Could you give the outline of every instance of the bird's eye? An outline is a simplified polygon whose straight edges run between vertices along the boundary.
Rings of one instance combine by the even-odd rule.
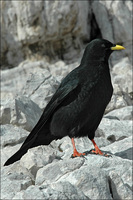
[[[105,45],[103,44],[100,46],[105,48]]]

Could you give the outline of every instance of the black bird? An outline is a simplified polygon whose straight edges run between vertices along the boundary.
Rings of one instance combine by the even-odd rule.
[[[65,136],[69,136],[71,138],[73,146],[73,157],[84,155],[86,153],[79,153],[76,149],[74,141],[74,137],[79,137],[88,136],[94,145],[95,149],[96,150],[92,150],[93,153],[103,155],[94,140],[95,132],[101,120],[104,113],[105,109],[111,98],[113,92],[113,88],[111,83],[111,79],[109,70],[108,59],[113,50],[120,50],[125,49],[124,47],[119,45],[115,45],[108,41],[103,39],[95,39],[88,44],[86,48],[82,58],[81,63],[77,68],[72,71],[64,78],[59,87],[46,107],[43,113],[38,122],[24,142],[21,147],[13,156],[8,159],[4,165],[8,165],[13,163],[18,160],[26,153],[28,149],[40,145],[48,145],[52,140],[56,139],[60,139]]]

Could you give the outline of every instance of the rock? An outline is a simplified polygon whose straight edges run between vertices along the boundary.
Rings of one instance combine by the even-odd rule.
[[[58,76],[64,77],[70,72],[74,69],[79,66],[80,62],[80,58],[79,61],[71,63],[72,64],[67,64],[64,62],[60,60],[60,61],[53,63],[55,64],[49,65],[49,70],[53,76],[56,76],[54,77],[58,78]]]
[[[122,88],[117,84],[113,84],[114,91],[112,96],[111,100],[106,108],[105,113],[105,114],[113,110],[121,108],[128,106],[131,106],[132,104],[132,100],[131,96],[128,92],[124,92]]]
[[[84,159],[82,158],[79,159],[77,158],[73,159],[71,159],[64,161],[66,160],[55,162],[57,163],[52,163],[38,170],[36,177],[36,185],[40,185],[44,183],[47,183],[48,184],[52,182],[56,182],[58,180],[66,174],[74,170],[79,168],[83,165],[84,161]]]
[[[132,135],[132,121],[127,120],[121,121],[112,119],[104,118],[103,118],[99,126],[99,130],[100,128],[104,133],[104,137],[108,138],[106,139],[112,142],[116,141],[121,140]]]
[[[124,199],[128,200],[132,198],[132,194],[133,196],[131,189],[127,186],[129,185],[124,184],[122,179],[121,176],[119,176],[116,172],[112,171],[109,174],[110,178],[109,176],[110,186],[113,192],[112,192],[113,194],[112,195],[114,199]]]
[[[132,144],[132,136],[129,137],[119,141],[115,141],[114,143],[102,148],[102,150],[110,152],[115,155],[124,159],[127,159],[132,160],[133,158],[132,153],[133,149]]]
[[[29,98],[38,105],[42,109],[44,109],[48,102],[51,98],[53,94],[59,85],[59,82],[52,76],[48,70],[44,69],[44,70],[40,72],[41,71],[36,72],[36,73],[31,75],[27,81],[25,86],[23,90],[23,94]]]
[[[33,148],[29,149],[27,153],[21,158],[20,163],[23,166],[30,172],[31,172],[31,175],[32,173],[35,178],[36,176],[36,174],[39,169],[52,162],[57,159],[57,160],[61,159],[59,152],[48,146],[43,145],[45,146],[40,146]]]
[[[16,199],[14,200],[19,199],[25,199],[23,200],[29,199],[27,200],[32,199],[44,199],[44,197],[43,193],[39,187],[32,185],[30,186],[25,190],[23,190],[21,191],[16,193],[14,197],[11,199]]]
[[[71,1],[67,2],[51,2],[47,1],[41,2],[15,2],[6,3],[8,2],[2,2],[2,52],[2,56],[3,62],[12,65],[16,66],[20,62],[26,58],[32,59],[34,58],[38,59],[43,58],[44,54],[49,56],[49,58],[53,57],[57,57],[62,58],[66,60],[73,59],[74,56],[78,54],[79,51],[83,45],[84,40],[89,39],[90,35],[90,27],[89,23],[91,18],[87,16],[91,14],[91,9],[87,1],[81,2],[79,1],[75,2]],[[20,14],[23,9],[23,15]],[[51,15],[48,14],[51,13]]]
[[[22,96],[15,99],[16,110],[17,116],[17,125],[18,125],[25,129],[29,131],[31,131],[35,125],[38,121],[42,113],[42,112],[38,105],[36,104],[28,98],[24,96]]]
[[[1,154],[1,164],[3,165],[7,159],[15,153],[20,147],[22,143],[26,138],[28,135],[30,133],[20,127],[19,128],[10,124],[6,124],[8,125],[1,125],[1,134],[0,132],[1,138],[1,145],[2,149]]]
[[[16,115],[15,102],[13,95],[10,99],[10,96],[9,99],[4,101],[5,100],[1,101],[1,110],[0,123],[3,124],[11,124],[9,123],[14,124],[16,123],[16,117],[17,113]]]
[[[25,96],[19,96],[14,99],[10,101],[10,98],[9,100],[2,103],[1,110],[1,119],[2,124],[11,124],[15,125],[20,126],[25,129],[29,131],[33,130],[32,129],[38,121],[42,113],[42,111],[37,104],[36,104],[28,98]]]
[[[131,52],[130,48],[132,44],[131,23],[131,1],[100,1],[67,1],[43,1],[21,2],[13,1],[9,2],[3,1],[1,5],[2,15],[2,46],[1,50],[2,60],[2,67],[16,67],[1,72],[1,99],[2,116],[0,120],[3,125],[1,127],[1,167],[2,171],[1,186],[1,195],[2,199],[75,199],[132,199],[132,140],[131,136],[132,132],[132,112],[131,108],[132,104],[131,67]],[[95,141],[102,151],[113,156],[107,157],[90,154],[88,151],[95,147],[87,137],[74,139],[78,151],[88,153],[86,156],[72,159],[73,148],[69,136],[65,137],[60,140],[54,140],[48,145],[39,146],[29,149],[27,153],[18,161],[8,166],[3,166],[6,160],[18,150],[28,135],[30,130],[35,126],[43,110],[49,101],[59,85],[60,81],[72,70],[79,65],[85,45],[92,39],[98,37],[102,37],[115,43],[119,43],[126,47],[127,50],[112,54],[110,61],[114,92],[111,101],[106,109],[105,114],[96,132]]]
[[[100,36],[113,42],[118,42],[129,48],[124,51],[117,53],[113,57],[118,61],[120,57],[127,55],[131,60],[132,56],[131,52],[132,46],[132,22],[131,18],[132,10],[132,1],[125,1],[124,3],[121,1],[103,1],[101,0],[97,2],[93,1],[92,2],[84,1],[81,3],[80,1],[58,2],[41,1],[37,2],[20,2],[12,1],[8,3],[6,1],[1,3],[2,16],[2,20],[1,24],[2,28],[2,45],[1,52],[3,65],[8,65],[13,67],[18,65],[18,64],[26,59],[33,60],[41,60],[45,56],[47,60],[60,59],[70,62],[79,56],[80,52],[89,41]],[[21,10],[23,10],[23,17],[21,14]]]
[[[121,1],[112,1],[114,0],[109,1],[105,1],[99,0],[101,1],[94,1],[92,2],[92,6],[93,12],[102,35],[102,37],[114,43],[118,42],[123,44],[123,46],[128,47],[125,51],[122,51],[115,54],[117,55],[111,55],[116,59],[113,59],[118,61],[120,57],[124,56],[127,54],[131,61],[132,57],[131,53],[132,45],[132,40],[131,42],[132,34],[132,28],[131,30],[132,24],[131,16],[132,10],[132,2],[130,1],[125,1],[124,3]],[[102,12],[102,17],[101,15]],[[128,20],[128,24],[127,22]]]
[[[46,186],[44,185],[40,187],[38,186],[33,186],[35,185],[30,186],[24,191],[19,192],[15,195],[13,199],[47,199],[51,200],[56,199],[64,199],[71,200],[75,199],[79,200],[81,199],[85,200],[89,200],[83,193],[79,191],[72,185],[68,182],[60,182],[58,183],[53,183]]]
[[[67,181],[71,183],[72,185],[76,185],[77,188],[82,191],[85,195],[91,199],[110,199],[114,196],[115,190],[111,190],[110,188],[110,184],[109,179],[110,171],[113,171],[115,166],[115,171],[119,171],[119,173],[123,181],[123,186],[125,190],[129,184],[130,189],[131,181],[132,183],[131,178],[127,180],[123,174],[129,175],[128,174],[128,168],[130,172],[131,175],[131,165],[132,165],[130,161],[127,161],[123,162],[123,159],[119,159],[114,157],[113,159],[99,156],[92,155],[87,157],[83,166],[79,167],[81,168],[70,173],[66,174],[57,181]],[[128,197],[130,200],[131,196],[131,189],[128,190],[130,191]],[[120,166],[117,168],[116,170],[116,166]],[[116,188],[119,190],[120,188],[121,187]]]
[[[105,119],[107,116],[107,118],[112,117],[116,117],[120,120],[132,120],[133,119],[133,115],[132,106],[128,106],[118,109],[112,111],[105,115],[104,114]]]
[[[126,120],[122,121],[103,118],[103,124],[107,126],[108,130],[110,126],[115,132],[115,136],[117,140],[111,144],[107,143],[105,147],[101,146],[101,150],[112,155],[112,157],[106,157],[89,154],[87,156],[73,159],[70,157],[72,153],[72,145],[69,137],[62,138],[61,140],[53,141],[49,146],[40,146],[30,149],[21,159],[21,160],[13,164],[2,168],[2,188],[2,195],[3,199],[35,199],[33,198],[40,199],[40,198],[47,199],[79,199],[113,199],[114,197],[120,199],[131,199],[132,175],[132,143],[131,136],[126,135],[126,138],[122,137],[125,131],[120,135],[118,129],[122,126],[119,122],[124,122],[123,127],[128,127]],[[90,150],[93,146],[87,137],[83,138],[76,138],[75,142],[78,150],[83,152],[87,149]],[[107,140],[107,138],[105,127],[103,130],[99,129],[96,134],[96,139],[101,139]],[[9,154],[9,147],[12,151],[12,147],[3,145],[2,148],[3,152]],[[11,140],[10,145],[14,145]],[[21,131],[20,127],[16,127]],[[131,130],[127,128],[127,132]],[[9,191],[8,194],[4,191]],[[129,119],[128,122],[132,122]],[[119,126],[117,127],[117,121]],[[4,126],[9,127],[6,125],[2,125]],[[118,139],[122,140],[117,141]]]
[[[8,125],[1,125],[1,144],[2,148],[9,145],[10,146],[15,145],[19,143],[22,143],[24,141],[28,134],[28,132],[20,127],[19,128],[10,124],[6,124]]]
[[[113,81],[113,84],[115,84],[119,85],[120,89],[122,86],[122,91],[129,93],[132,92],[132,66],[130,62],[128,57],[124,57],[126,58],[121,59],[118,63],[114,65],[111,72]]]
[[[20,63],[17,67],[11,69],[3,70],[1,72],[1,90],[2,94],[5,93],[3,94],[11,93],[15,95],[17,94],[20,95],[22,94],[22,90],[25,85],[28,78],[32,73],[34,74],[38,72],[40,72],[40,74],[45,70],[43,69],[47,69],[49,65],[48,62],[47,63],[45,59],[40,60],[42,61],[32,61],[25,60],[25,61]],[[3,96],[4,98],[4,95]],[[4,99],[5,101],[5,98]]]
[[[13,165],[9,167],[9,166],[3,168],[2,170],[2,174],[1,181],[2,179],[1,190],[1,198],[4,199],[12,199],[16,193],[22,190],[24,190],[29,187],[29,186],[33,184],[32,175],[23,167],[18,164],[20,163],[14,163]]]
[[[17,152],[20,148],[22,144],[23,143],[20,143],[12,146],[8,145],[3,148],[2,147],[1,154],[1,164],[3,167],[4,164],[8,159],[10,157]]]

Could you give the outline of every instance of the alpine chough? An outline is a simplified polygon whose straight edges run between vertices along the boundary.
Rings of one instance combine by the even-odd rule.
[[[93,153],[103,155],[94,140],[95,132],[101,120],[104,113],[105,109],[111,98],[113,91],[108,63],[108,59],[113,50],[120,50],[125,49],[124,47],[119,45],[115,45],[108,41],[103,39],[93,39],[87,46],[85,50],[82,58],[81,63],[78,67],[69,73],[62,81],[60,85],[48,104],[47,105],[43,113],[38,122],[24,142],[21,147],[13,156],[8,159],[4,165],[8,165],[13,163],[18,160],[26,153],[29,148],[35,147],[39,145],[48,145],[51,141],[56,139],[60,139],[65,136],[69,136],[71,138],[73,146],[73,157],[84,155],[86,153],[79,153],[76,149],[74,139],[76,137],[82,137],[87,136],[91,140],[94,145],[95,150],[92,150]]]

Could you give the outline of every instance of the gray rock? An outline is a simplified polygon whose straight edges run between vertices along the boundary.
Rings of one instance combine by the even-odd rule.
[[[52,76],[48,70],[44,69],[44,70],[40,72],[41,71],[36,72],[36,73],[31,75],[27,81],[25,86],[23,90],[23,94],[28,97],[38,105],[42,109],[44,109],[46,105],[51,98],[53,94],[57,88],[59,84],[59,82]]]
[[[50,165],[45,166],[42,168],[38,170],[36,177],[36,182],[35,180],[36,185],[40,185],[44,183],[50,184],[48,183],[54,182],[58,180],[66,174],[74,170],[79,168],[83,165],[84,161],[84,159],[82,158],[74,158],[76,159],[72,159],[62,160],[58,162],[49,164]]]
[[[115,141],[114,143],[109,145],[105,147],[102,147],[102,150],[109,152],[115,155],[124,159],[126,159],[133,160],[133,156],[132,154],[133,150],[132,143],[132,136],[129,137],[119,141]]]
[[[121,84],[121,86],[117,84],[113,84],[113,88],[114,88],[113,94],[111,100],[106,108],[105,113],[105,114],[113,110],[121,108],[128,106],[132,106],[132,100],[131,95],[127,92],[129,91],[125,92],[123,91],[122,86]]]
[[[15,100],[13,96],[11,98],[9,97],[10,98],[6,100],[6,99],[1,102],[1,107],[0,111],[1,109],[0,123],[3,124],[8,124],[12,123],[10,124],[15,124],[17,120],[16,119],[16,114],[17,116],[15,106]]]
[[[131,190],[130,186],[132,183],[131,176],[127,176],[129,177],[128,182],[125,176],[129,174],[128,170],[131,172],[132,165],[130,161],[123,161],[123,159],[113,157],[113,159],[111,158],[107,158],[99,156],[92,155],[88,155],[86,158],[84,165],[79,168],[78,170],[74,170],[73,172],[65,174],[64,176],[57,180],[60,181],[67,181],[71,183],[72,185],[76,185],[77,188],[82,191],[85,195],[91,199],[112,199],[112,195],[113,197],[116,189],[111,190],[110,187],[110,171],[119,171],[119,176],[121,176],[123,181],[123,185],[124,189],[128,188],[124,184],[129,185],[129,191],[130,191],[128,196],[130,200],[131,196]],[[125,175],[123,177],[123,174],[127,174]],[[118,191],[121,188],[119,187]]]
[[[1,129],[0,133],[1,139],[1,149],[2,147],[1,154],[1,164],[3,165],[7,159],[15,153],[20,147],[22,143],[26,138],[28,136],[29,132],[19,127],[19,128],[10,124],[6,124],[8,125],[1,125]]]
[[[47,61],[44,59],[40,60],[42,61],[31,61],[25,60],[25,61],[20,63],[18,66],[11,69],[2,70],[1,73],[1,90],[2,94],[12,93],[14,95],[19,94],[17,95],[22,95],[22,90],[25,85],[28,78],[33,72],[33,74],[39,72],[40,72],[40,74],[45,70],[43,69],[47,69],[49,65]],[[5,95],[2,95],[3,98],[1,99],[5,100]],[[6,94],[6,98],[8,101],[8,97]]]
[[[126,50],[114,55],[117,60],[123,55],[128,55],[131,59],[132,35],[132,22],[131,18],[132,10],[132,1],[125,1],[124,3],[121,1],[103,1],[101,0],[97,2],[93,1],[93,2],[84,1],[81,3],[80,1],[58,2],[50,1],[31,2],[25,3],[13,1],[9,2],[2,2],[2,20],[1,24],[2,28],[2,45],[1,52],[3,64],[15,66],[26,58],[32,60],[36,59],[39,60],[46,55],[50,60],[53,58],[59,58],[63,60],[72,61],[74,57],[79,57],[79,53],[86,43],[92,38],[99,37],[99,32],[102,37],[111,41],[123,43],[127,46]],[[23,17],[21,14],[21,10],[23,10]]]
[[[51,2],[47,1],[41,2],[30,2],[24,3],[13,1],[8,4],[5,2],[2,3],[2,19],[3,17],[2,26],[2,59],[11,65],[16,65],[20,62],[26,58],[32,59],[34,58],[38,59],[43,58],[44,54],[49,56],[50,58],[57,56],[68,60],[73,58],[79,51],[83,45],[83,40],[89,39],[90,35],[90,27],[89,23],[90,21],[90,17],[88,19],[88,15],[90,16],[91,10],[89,6],[88,1],[81,2],[79,1],[75,2],[71,1],[67,2]],[[23,10],[23,15],[21,15],[21,10]],[[51,15],[48,14],[51,13]]]
[[[79,61],[74,62],[70,64],[66,64],[65,62],[61,61],[61,60],[56,62],[53,64],[49,65],[49,70],[53,76],[56,76],[54,77],[58,78],[58,76],[64,77],[70,72],[74,69],[79,66],[80,62],[80,58],[83,56],[80,56]]]
[[[120,88],[122,88],[123,91],[128,93],[132,92],[133,88],[132,87],[132,66],[130,62],[128,57],[124,57],[126,58],[122,58],[118,63],[113,66],[112,71],[111,70],[113,84],[118,84]]]
[[[29,186],[33,184],[33,179],[32,175],[23,167],[18,164],[20,163],[14,163],[12,166],[8,166],[3,168],[2,170],[2,174],[1,181],[2,181],[1,188],[1,198],[4,199],[12,199],[16,193],[22,190],[24,190],[29,187]]]
[[[0,119],[2,124],[11,124],[15,125],[20,126],[25,129],[29,131],[33,130],[32,129],[38,121],[42,113],[42,111],[37,104],[36,104],[28,98],[25,96],[19,96],[14,99],[10,101],[11,100],[2,103],[1,110],[1,119]]]
[[[22,128],[27,130],[30,131],[33,129],[33,128],[37,123],[42,113],[42,111],[38,105],[25,96],[22,96],[17,98],[16,97],[15,102],[17,117],[17,125],[21,126]]]
[[[104,117],[108,117],[107,118],[111,116],[114,117],[116,117],[121,120],[132,120],[133,118],[133,113],[132,106],[128,106],[118,109],[112,111],[105,115]]]
[[[113,171],[112,170],[109,174],[110,187],[111,187],[113,199],[122,199],[127,200],[131,199],[133,194],[131,190],[127,184],[124,184],[122,179],[121,176],[117,175],[119,174]]]
[[[132,175],[132,165],[131,160],[132,151],[130,150],[132,147],[131,136],[124,139],[122,139],[104,147],[101,147],[101,151],[112,154],[112,157],[107,158],[102,156],[95,155],[89,154],[83,158],[70,158],[72,147],[71,143],[70,138],[66,137],[60,140],[54,141],[48,146],[39,146],[31,149],[22,157],[20,161],[6,167],[2,167],[3,172],[2,183],[3,184],[2,195],[3,199],[35,199],[33,198],[40,199],[40,198],[47,199],[98,199],[113,199],[114,197],[117,199],[131,199]],[[87,137],[83,138],[76,138],[75,142],[78,149],[83,151],[89,148],[92,148],[91,143]],[[103,135],[107,132],[97,130],[96,139],[101,139],[106,135]],[[122,121],[116,120],[112,120],[116,123]],[[10,146],[5,146],[3,150],[7,148]],[[68,155],[69,153],[69,158],[63,155]],[[9,191],[7,195],[5,191]],[[118,133],[117,129],[115,134]],[[104,120],[103,118],[104,123],[107,124]],[[113,121],[109,119],[105,119],[111,121]]]
[[[99,126],[99,130],[100,129],[104,132],[105,136],[104,137],[108,140],[112,142],[116,141],[121,140],[132,135],[132,121],[127,120],[121,121],[112,119],[104,118],[103,118]]]
[[[25,130],[21,128],[19,128],[10,124],[6,124],[8,125],[1,125],[1,134],[0,132],[1,138],[1,144],[2,148],[9,145],[10,146],[12,146],[23,142],[29,133]]]
[[[35,178],[36,176],[36,174],[38,170],[46,165],[47,165],[52,162],[57,159],[58,160],[62,159],[61,158],[60,156],[61,156],[59,152],[58,151],[54,149],[49,146],[47,146],[43,145],[45,146],[40,146],[33,148],[29,149],[27,153],[21,158],[20,163],[23,166],[30,172],[31,172],[31,175],[32,173]]]
[[[85,196],[82,192],[77,190],[73,185],[68,182],[57,182],[59,183],[54,183],[46,185],[38,186],[30,186],[24,191],[19,192],[15,195],[13,199],[47,199],[51,200],[56,199],[73,200],[77,199],[76,200],[84,199],[82,200],[89,200],[89,198]]]
[[[132,2],[130,1],[125,1],[124,3],[121,1],[112,1],[114,0],[109,1],[105,1],[99,0],[101,1],[93,1],[92,3],[92,7],[94,15],[95,15],[96,21],[100,29],[102,36],[102,37],[115,43],[118,42],[122,43],[124,47],[128,46],[127,47],[125,51],[122,51],[115,55],[112,56],[117,60],[121,57],[127,54],[130,58],[131,60],[132,58],[131,52],[132,46],[132,41],[131,43],[132,33],[132,28],[131,30],[132,24],[131,16],[132,10]],[[101,15],[102,12],[102,17]],[[127,22],[128,20],[128,24]]]
[[[37,186],[33,185],[29,186],[26,190],[19,191],[21,192],[16,192],[15,196],[11,199],[13,199],[17,200],[17,199],[21,200],[21,199],[25,200],[28,199],[26,200],[32,199],[36,199],[34,200],[40,199],[44,199],[43,191]]]
[[[18,151],[22,144],[23,143],[20,143],[15,145],[11,146],[13,145],[8,145],[1,149],[1,164],[3,167],[4,164],[8,159],[10,157]]]

